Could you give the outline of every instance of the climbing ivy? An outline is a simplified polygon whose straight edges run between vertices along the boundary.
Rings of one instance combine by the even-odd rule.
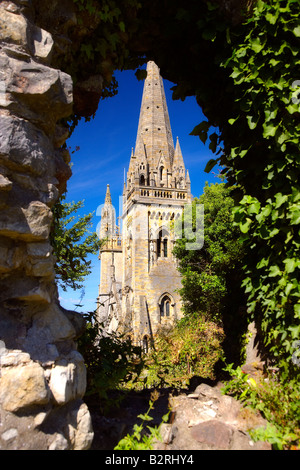
[[[291,359],[294,349],[294,341],[300,337],[300,239],[299,235],[300,213],[299,172],[300,167],[299,150],[300,135],[299,104],[293,85],[300,75],[299,40],[300,35],[299,16],[299,2],[292,0],[278,0],[272,2],[258,1],[251,16],[244,25],[244,34],[235,46],[231,57],[220,65],[230,72],[235,89],[235,101],[227,127],[223,129],[224,152],[218,161],[225,166],[224,172],[230,181],[234,180],[243,190],[243,196],[234,210],[235,222],[239,227],[248,250],[243,284],[248,295],[248,310],[260,324],[264,335],[265,343],[282,366],[293,370]]]

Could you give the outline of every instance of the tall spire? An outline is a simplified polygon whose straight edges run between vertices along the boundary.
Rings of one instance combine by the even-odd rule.
[[[107,184],[107,187],[105,199],[105,204],[110,204],[112,203],[110,190],[110,186],[111,185]]]
[[[109,183],[107,184],[107,188],[106,192],[105,201],[101,211],[101,219],[99,237],[101,239],[110,238],[116,235],[116,219],[115,210],[112,204],[110,189]]]
[[[138,189],[140,194],[143,198],[157,196],[165,193],[152,193],[149,189],[145,190],[144,187],[161,189],[162,188],[186,190],[185,167],[179,142],[177,137],[176,150],[174,145],[163,82],[158,66],[152,61],[147,63],[147,77],[144,84],[135,149],[132,149],[126,184],[127,197],[131,198],[134,189]],[[171,193],[167,193],[166,197],[171,198]],[[184,195],[180,194],[179,199],[184,199]],[[137,193],[134,196],[136,199]]]
[[[153,61],[147,62],[147,77],[145,81],[142,100],[136,143],[134,155],[140,161],[146,157],[151,166],[156,167],[161,157],[165,159],[166,164],[171,167],[174,156],[174,146],[168,111],[162,78],[158,67]]]

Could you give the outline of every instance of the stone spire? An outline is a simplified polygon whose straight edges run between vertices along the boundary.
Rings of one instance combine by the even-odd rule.
[[[158,66],[152,61],[147,62],[147,77],[144,84],[135,149],[132,149],[129,167],[127,174],[127,181],[125,195],[129,198],[136,198],[137,194],[144,197],[156,196],[163,193],[151,193],[150,188],[156,188],[160,190],[163,188],[187,190],[186,171],[178,138],[175,150],[172,134],[169,116],[162,78]],[[171,193],[166,193],[166,197],[171,198]],[[132,197],[134,189],[139,191]],[[182,193],[179,198],[185,199]],[[145,187],[149,189],[142,189]]]
[[[109,205],[112,204],[110,189],[110,185],[108,183],[107,186],[105,201],[105,204]]]
[[[101,211],[101,220],[99,236],[100,239],[110,238],[116,235],[116,219],[115,210],[112,204],[110,189],[109,183],[107,187],[104,205]]]
[[[157,167],[161,158],[163,158],[165,163],[170,169],[172,165],[174,156],[174,146],[167,106],[162,78],[158,66],[151,60],[147,65],[147,77],[145,81],[139,120],[138,130],[134,155],[140,164],[147,158],[148,163],[153,169]]]
[[[178,137],[177,136],[175,151],[173,164],[172,171],[173,180],[176,188],[181,188],[181,189],[185,188],[185,167],[182,154],[180,145]]]
[[[176,143],[174,158],[173,165],[173,169],[177,168],[181,166],[184,168],[184,163],[181,149],[179,141],[179,139],[177,136]]]

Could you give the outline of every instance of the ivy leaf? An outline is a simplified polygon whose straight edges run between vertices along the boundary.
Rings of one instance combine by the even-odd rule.
[[[250,116],[248,115],[247,117],[248,125],[251,130],[256,128],[257,125],[260,117],[259,112],[257,116]]]
[[[240,223],[239,226],[242,233],[247,233],[249,231],[250,225],[252,221],[251,219],[247,218],[246,217],[246,221],[244,223]]]
[[[238,120],[239,116],[238,117],[229,119],[228,122],[231,126],[232,125]]]
[[[206,141],[208,136],[208,131],[210,127],[210,125],[208,121],[202,121],[201,123],[196,126],[190,134],[190,135],[199,136],[200,140],[205,144]]]
[[[254,38],[250,43],[250,45],[252,49],[255,53],[259,53],[263,48],[264,46],[265,45],[261,43],[260,38],[256,37],[258,38]]]
[[[119,24],[119,29],[120,27],[121,32],[125,32],[125,25],[123,21],[122,20]]]
[[[203,39],[207,40],[214,41],[216,37],[216,31],[211,29],[205,29],[202,33],[202,35]]]
[[[261,202],[257,201],[255,202],[254,202],[249,206],[248,211],[249,214],[258,214],[260,210],[260,203]]]
[[[281,276],[281,271],[278,266],[274,265],[272,267],[271,265],[269,272],[269,276],[272,277]]]
[[[82,44],[81,47],[81,51],[85,53],[87,55],[88,59],[92,59],[94,54],[93,53],[93,45],[91,44]]]
[[[275,24],[278,18],[279,13],[277,10],[276,14],[272,14],[271,12],[267,12],[266,15],[266,20],[271,24]]]
[[[295,315],[299,318],[300,318],[300,303],[299,303],[295,305],[294,308]]]
[[[207,173],[209,173],[214,167],[218,162],[218,159],[210,159],[207,163],[204,170]]]
[[[296,208],[291,208],[291,218],[290,216],[291,223],[292,225],[296,225],[300,224],[300,208],[298,207]]]
[[[300,25],[299,25],[293,29],[293,32],[296,37],[300,37]]]
[[[264,138],[275,136],[276,130],[277,132],[278,124],[276,127],[276,125],[264,123],[263,126],[263,137],[266,137]]]
[[[211,141],[209,145],[209,149],[214,153],[216,152],[218,141],[218,134],[216,133],[214,133],[209,136],[210,141]]]
[[[294,259],[289,258],[284,260],[284,263],[286,267],[286,272],[289,273],[290,273],[294,271],[297,265],[297,263],[295,259]]]
[[[288,200],[288,196],[286,195],[282,195],[282,193],[277,193],[275,197],[275,202],[276,200],[275,207],[276,208],[282,207],[281,206],[282,204]]]
[[[136,416],[144,421],[150,421],[154,419],[151,417],[146,413],[144,414],[138,414],[140,415]]]

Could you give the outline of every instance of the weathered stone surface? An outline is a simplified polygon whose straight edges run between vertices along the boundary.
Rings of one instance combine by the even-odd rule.
[[[55,436],[54,440],[53,440],[48,449],[51,450],[69,450],[69,444],[67,440],[62,434],[58,433],[56,433]]]
[[[97,110],[100,97],[102,92],[103,78],[101,75],[95,75],[84,81],[77,83],[74,92],[74,108],[80,115],[89,116],[93,115]]]
[[[34,315],[31,322],[31,326],[26,330],[26,336],[23,341],[23,347],[30,355],[33,358],[44,364],[53,364],[60,356],[58,349],[59,345],[66,341],[70,341],[75,337],[76,333],[74,327],[64,314],[60,310],[58,306],[51,306],[46,309],[42,310]]]
[[[52,279],[54,278],[54,268],[53,270],[54,261],[52,253],[52,248],[48,242],[41,242],[39,243],[33,243],[27,244],[28,261],[26,266],[26,270],[27,274],[39,277],[48,277]]]
[[[5,237],[0,237],[0,273],[7,273],[11,271],[16,270],[22,266],[24,258],[24,254],[25,248],[23,244],[15,245],[12,240],[8,239]]]
[[[208,420],[193,427],[191,433],[193,439],[210,447],[218,449],[225,449],[229,448],[233,432],[232,428],[220,421],[216,420]]]
[[[48,287],[44,284],[40,282],[38,278],[28,277],[24,276],[24,273],[19,273],[13,276],[4,278],[0,283],[0,301],[18,300],[28,302],[41,302],[45,307],[45,304],[49,304],[51,301],[51,296]]]
[[[30,257],[36,259],[43,258],[41,259],[50,257],[51,253],[52,253],[53,249],[49,243],[50,242],[34,242],[32,243],[28,243],[27,246],[27,252]]]
[[[162,450],[271,450],[271,446],[267,443],[258,442],[253,443],[248,433],[249,430],[266,424],[266,421],[259,415],[252,411],[248,410],[245,412],[240,402],[229,396],[222,395],[220,389],[220,385],[213,387],[201,383],[194,392],[188,395],[183,394],[176,397],[172,397],[170,401],[171,408],[174,418],[171,425],[168,425],[163,428],[163,443],[156,443],[155,449]]]
[[[33,405],[45,405],[49,400],[49,390],[44,375],[44,370],[39,364],[32,362],[28,363],[28,364],[11,368],[2,367],[1,371],[0,386],[0,401],[4,409],[8,411],[14,412]]]
[[[1,439],[5,441],[9,441],[13,440],[18,436],[18,432],[17,429],[13,428],[6,430],[1,436]]]
[[[0,52],[0,65],[7,70],[6,75],[1,77],[5,86],[6,100],[3,104],[8,109],[20,117],[32,121],[48,134],[54,132],[57,120],[61,118],[66,117],[71,113],[72,109],[73,88],[70,76],[60,71],[39,63],[29,58],[26,62],[17,57],[12,56],[11,50],[9,56],[6,49]]]
[[[58,182],[57,186],[61,194],[62,193],[66,190],[66,184],[67,180],[71,177],[72,173],[70,166],[66,163],[63,157],[62,153],[55,152],[55,163],[56,167],[55,176],[57,178]]]
[[[51,208],[66,187],[66,181],[71,175],[69,153],[61,147],[69,135],[59,120],[72,114],[73,86],[71,77],[50,63],[60,47],[55,42],[56,33],[47,29],[47,20],[34,25],[37,14],[36,8],[44,10],[47,18],[54,2],[43,7],[41,2],[9,0],[0,3],[0,211],[0,300],[1,304],[0,327],[0,412],[1,416],[0,449],[82,449],[90,446],[93,435],[88,411],[81,401],[86,385],[86,373],[83,359],[76,350],[75,340],[83,330],[83,321],[72,312],[63,311],[58,305],[57,290],[54,281],[54,258],[49,241],[52,213]],[[60,22],[64,31],[76,22],[73,11],[74,4],[65,0],[54,1],[56,13],[53,20],[57,26],[57,18],[63,18],[59,11],[65,9],[69,16],[66,25]]]
[[[15,350],[11,351],[8,350],[7,351],[5,347],[4,350],[1,350],[0,359],[0,363],[1,367],[8,367],[20,365],[27,364],[31,361],[29,353],[25,353],[19,350]]]
[[[9,11],[5,10],[4,8],[0,8],[0,40],[6,42],[11,42],[22,46],[27,47],[27,21],[22,15],[18,15]]]
[[[0,235],[3,235],[7,237],[16,238],[28,241],[32,241],[47,240],[50,232],[50,226],[52,219],[52,213],[48,206],[39,201],[33,201],[25,208],[15,207],[11,207],[3,211],[0,223]]]
[[[41,59],[48,60],[50,59],[53,50],[54,42],[52,36],[50,33],[36,26],[31,25],[31,44],[33,55]]]
[[[12,187],[12,182],[7,178],[2,175],[0,175],[0,190],[3,191],[10,191]]]
[[[55,400],[58,404],[62,404],[77,398],[82,398],[86,388],[86,371],[82,357],[78,352],[74,351],[65,359],[61,360],[56,363],[54,368],[51,371],[49,386]]]
[[[87,450],[90,446],[94,435],[93,431],[91,417],[87,405],[83,402],[79,408],[80,409],[76,409],[70,413],[70,423],[68,426],[68,433],[71,444],[72,449],[77,450]]]
[[[24,171],[34,175],[54,174],[55,170],[55,166],[52,155],[53,149],[49,141],[44,133],[34,125],[25,120],[5,115],[0,115],[0,161],[13,170]]]

